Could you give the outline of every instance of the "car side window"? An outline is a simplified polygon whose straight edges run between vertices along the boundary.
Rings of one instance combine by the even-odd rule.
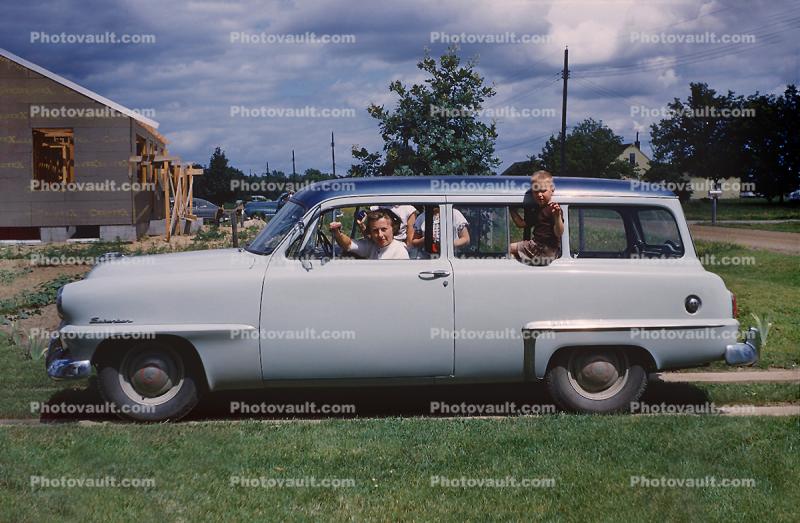
[[[368,233],[360,227],[358,221],[363,219],[364,215],[372,210],[385,209],[392,211],[399,221],[394,241],[405,249],[410,260],[438,258],[439,253],[433,240],[434,227],[428,230],[418,222],[420,215],[424,221],[424,214],[427,210],[432,215],[437,214],[432,210],[439,209],[439,205],[430,205],[401,202],[397,204],[367,204],[355,206],[346,206],[327,209],[315,218],[303,238],[298,238],[287,251],[287,257],[326,260],[341,258],[360,260],[369,257],[343,249],[338,243],[329,225],[333,222],[341,223],[341,232],[353,242],[358,242],[360,249],[371,253],[370,237]],[[409,233],[414,241],[407,240]]]
[[[620,210],[613,208],[589,207],[569,205],[569,222],[570,256],[577,258],[623,258],[629,256],[628,241],[624,218]]]
[[[593,206],[569,205],[569,231],[571,256],[577,258],[675,258],[682,257],[685,251],[677,223],[672,213],[667,208],[651,206]]]
[[[663,208],[638,208],[636,212],[636,222],[639,227],[641,241],[637,242],[637,255],[644,257],[665,257],[669,258],[680,257],[684,254],[684,248],[676,221],[671,212]]]
[[[455,205],[453,213],[453,222],[456,227],[454,238],[456,244],[455,256],[459,258],[507,258],[509,246],[509,227],[508,206]],[[457,233],[459,224],[468,229],[466,237],[462,234],[463,239],[469,238],[468,244],[459,245]]]

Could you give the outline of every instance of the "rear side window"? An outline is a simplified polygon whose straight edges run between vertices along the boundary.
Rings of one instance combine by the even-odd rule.
[[[591,206],[569,205],[569,221],[570,255],[575,258],[678,258],[683,256],[684,248],[676,220],[669,210],[661,207],[643,206]]]
[[[618,210],[613,208],[590,208],[574,206],[569,206],[569,215],[570,252],[572,257],[583,258],[616,258],[627,257],[628,242],[623,214]]]

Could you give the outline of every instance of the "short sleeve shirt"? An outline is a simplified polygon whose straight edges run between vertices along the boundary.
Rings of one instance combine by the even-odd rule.
[[[351,239],[351,243],[348,251],[366,259],[409,259],[409,254],[404,244],[397,240],[393,240],[387,247],[380,248],[370,239],[365,238],[363,239]]]

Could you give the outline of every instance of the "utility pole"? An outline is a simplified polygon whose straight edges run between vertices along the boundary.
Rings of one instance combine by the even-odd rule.
[[[296,175],[295,160],[295,153],[293,149],[292,152],[292,173],[294,177]]]
[[[267,160],[266,165],[266,175],[269,176],[270,174],[269,164]]]
[[[568,63],[568,49],[565,47],[564,56],[564,63],[562,73],[563,82],[562,105],[562,118],[560,144],[560,170],[559,175],[564,176],[566,173],[566,153],[565,149],[566,127],[567,101],[567,86],[569,74]]]
[[[336,176],[335,155],[335,146],[334,137],[334,133],[332,130],[331,135],[331,146],[332,162],[333,174],[334,178]]]

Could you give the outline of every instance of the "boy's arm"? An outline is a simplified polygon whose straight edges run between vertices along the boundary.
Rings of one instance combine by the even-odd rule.
[[[565,226],[564,227],[563,214],[561,207],[556,203],[550,203],[551,207],[553,211],[554,217],[554,232],[556,236],[560,239],[563,234]]]

